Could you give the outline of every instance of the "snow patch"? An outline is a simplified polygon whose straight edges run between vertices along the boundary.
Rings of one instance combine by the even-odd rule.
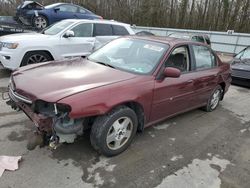
[[[168,124],[164,123],[166,124],[161,124],[154,126],[154,129],[160,130],[164,130],[168,128],[170,125],[171,124]]]
[[[148,132],[151,137],[154,138],[155,136],[156,135],[152,134],[152,132],[148,131],[150,132]]]
[[[87,180],[93,179],[94,181],[94,185],[96,186],[100,185],[100,186],[104,184],[104,181],[100,175],[100,173],[99,172],[95,172],[99,169],[99,170],[102,169],[106,171],[107,172],[112,172],[114,169],[116,165],[111,165],[108,163],[109,159],[108,158],[100,157],[100,161],[94,164],[92,164],[90,168],[87,168],[88,174],[89,174]],[[115,182],[116,181],[113,177],[113,181]]]
[[[99,173],[96,173],[94,176],[95,185],[97,186],[102,185],[104,184],[104,180],[101,178]]]
[[[174,142],[176,139],[177,138],[170,138],[168,139]]]
[[[242,133],[245,133],[243,132],[247,131],[247,129],[243,129],[239,131]]]
[[[183,158],[183,156],[181,155],[177,155],[179,156],[174,156],[169,160],[173,161],[176,161]]]
[[[198,159],[194,159],[191,164],[188,164],[188,166],[181,169],[177,171],[172,175],[168,176],[165,178],[163,180],[158,186],[155,187],[160,188],[174,188],[178,187],[193,188],[195,187],[204,188],[210,187],[215,188],[220,188],[221,182],[220,178],[219,177],[220,173],[224,171],[226,169],[227,165],[231,164],[230,161],[224,159],[216,158],[218,157],[214,157],[210,160],[211,159],[202,160]],[[216,168],[212,166],[217,166],[220,168]]]

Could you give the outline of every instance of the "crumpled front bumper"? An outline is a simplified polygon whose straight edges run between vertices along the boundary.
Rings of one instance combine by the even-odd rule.
[[[16,109],[18,108],[22,110],[30,119],[38,129],[39,132],[42,132],[51,133],[52,129],[53,120],[51,117],[47,117],[41,114],[34,113],[32,109],[32,101],[24,97],[19,95],[16,93],[9,87],[8,95],[10,100],[6,103],[9,105],[13,108]]]

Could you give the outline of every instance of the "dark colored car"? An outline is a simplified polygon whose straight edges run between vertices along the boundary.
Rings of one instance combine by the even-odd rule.
[[[11,16],[0,16],[0,25],[5,24],[17,24],[16,20]]]
[[[211,42],[209,36],[204,34],[199,34],[183,33],[173,33],[169,35],[169,37],[180,38],[194,41],[203,43],[208,45],[211,46]]]
[[[44,63],[23,67],[12,74],[9,89],[10,100],[8,104],[15,108],[22,109],[34,123],[37,129],[36,141],[30,142],[29,148],[32,149],[43,140],[45,144],[49,142],[51,147],[55,147],[57,143],[65,142],[72,143],[77,136],[82,134],[85,129],[92,128],[90,137],[92,145],[96,150],[107,156],[111,156],[119,154],[129,146],[137,131],[141,131],[147,127],[165,119],[190,110],[202,107],[207,111],[214,111],[230,86],[231,79],[230,64],[222,63],[215,53],[206,45],[190,41],[170,38],[129,36],[117,39],[112,41],[92,54],[87,58]]]
[[[21,4],[21,5],[17,7],[16,18],[22,22],[22,23],[27,25],[31,25],[39,29],[42,29],[56,22],[60,21],[64,19],[102,19],[102,17],[97,15],[86,9],[77,5],[65,3],[57,3],[45,6],[33,1],[26,1]]]
[[[231,66],[232,68],[232,82],[236,84],[250,87],[250,46],[248,46],[240,52],[235,56]]]
[[[147,31],[139,31],[141,32],[137,32],[136,35],[141,36],[156,36],[152,33]]]

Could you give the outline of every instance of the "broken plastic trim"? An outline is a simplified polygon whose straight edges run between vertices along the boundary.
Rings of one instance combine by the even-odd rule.
[[[49,117],[60,116],[62,114],[69,113],[71,111],[71,107],[70,106],[66,104],[56,103],[50,103],[42,100],[38,100],[32,105],[32,109],[35,113],[40,114],[42,114]]]
[[[8,100],[10,99],[10,98],[8,94],[8,91],[3,92],[1,94],[2,100],[5,100],[3,101]]]

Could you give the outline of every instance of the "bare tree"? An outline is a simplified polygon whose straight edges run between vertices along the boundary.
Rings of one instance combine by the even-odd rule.
[[[82,6],[101,16],[105,19],[112,19],[133,24],[145,26],[165,27],[199,29],[225,31],[231,29],[240,32],[250,32],[250,0],[59,0],[62,2],[74,3]],[[0,0],[0,15],[14,15],[16,7],[24,0]],[[36,0],[45,5],[57,2],[56,0]]]

